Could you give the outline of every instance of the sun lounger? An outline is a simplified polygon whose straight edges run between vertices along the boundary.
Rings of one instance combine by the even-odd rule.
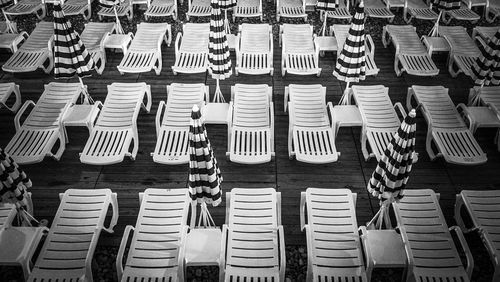
[[[177,20],[178,12],[177,5],[177,1],[173,0],[149,0],[148,3],[148,7],[144,14],[147,21],[151,17],[167,17],[172,16],[172,20]]]
[[[0,48],[4,49],[8,49],[13,53],[15,53],[18,49],[18,48],[22,43],[28,39],[29,35],[24,31],[20,32],[22,33],[17,33],[17,28],[15,23],[11,23],[14,27],[14,33],[11,33],[9,28],[6,23],[7,22],[0,22]]]
[[[370,34],[365,34],[365,46],[366,70],[365,74],[368,76],[372,75],[376,76],[379,73],[380,69],[376,66],[374,58],[375,46],[372,38]],[[336,39],[338,48],[337,51],[337,57],[339,57],[342,50],[345,42],[349,34],[350,25],[343,25],[335,24],[330,27],[331,31],[331,35],[332,33]]]
[[[118,210],[117,195],[108,189],[68,189],[64,194],[60,194],[61,202],[32,272],[28,279],[29,282],[50,281],[92,281],[92,260],[99,236],[102,230],[112,233],[118,219]],[[108,209],[111,204],[113,214],[109,228],[104,227],[104,223]]]
[[[434,21],[438,19],[438,14],[433,11],[423,0],[405,0],[403,15],[404,19],[406,23],[410,23],[413,18],[424,20],[429,20]]]
[[[151,23],[141,22],[138,26],[135,36],[127,52],[121,62],[117,67],[121,74],[126,73],[137,73],[148,72],[154,69],[156,75],[160,75],[162,67],[162,60],[161,47],[163,40],[169,47],[171,40],[171,26],[166,23]]]
[[[331,102],[326,103],[326,88],[318,84],[310,85],[306,85],[290,84],[285,90],[285,104],[287,104],[288,97],[290,97],[288,104],[290,109],[289,114],[288,148],[289,158],[295,156],[297,160],[308,163],[319,164],[334,162],[338,160],[339,154],[336,149],[335,144],[335,129],[331,115],[333,110],[333,106]]]
[[[295,18],[304,18],[304,21],[307,21],[307,16],[305,8],[305,4],[306,4],[305,0],[276,0],[276,14],[277,22],[281,21],[280,20],[280,17]]]
[[[474,263],[470,251],[460,228],[456,226],[449,228],[440,208],[438,198],[434,191],[427,189],[423,190],[417,189],[404,189],[403,198],[393,204],[399,228],[405,247],[408,259],[408,274],[410,281],[458,281],[469,282]],[[465,253],[467,263],[467,267],[465,270],[451,234],[451,231],[455,232],[462,249]]]
[[[416,32],[416,28],[410,25],[404,25],[400,26],[392,25],[387,25],[383,27],[382,41],[385,48],[392,42],[396,50],[395,49],[394,70],[399,77],[405,70],[409,75],[424,76],[434,76],[439,74],[439,70],[428,53],[425,47],[420,40]]]
[[[484,190],[480,191],[476,190],[462,190],[461,193],[456,195],[455,214],[455,219],[460,227],[467,232],[478,230],[482,240],[490,255],[494,267],[494,271],[492,281],[498,281],[500,278],[500,262],[498,259],[500,256],[500,215],[499,217],[500,209],[500,190]],[[461,213],[463,208],[464,208],[472,224],[471,228],[466,227]]]
[[[209,23],[187,23],[183,25],[183,32],[178,32],[175,44],[175,61],[172,70],[175,76],[178,72],[183,73],[205,73],[208,67],[209,38],[210,28]]]
[[[71,104],[76,102],[78,99],[86,90],[80,83],[64,83],[50,82],[45,88],[36,105],[33,101],[29,100],[25,102],[14,118],[14,122],[16,130],[15,134],[7,145],[5,151],[19,164],[29,164],[41,162],[47,156],[52,157],[58,161],[65,150],[66,138],[62,123],[64,115]],[[21,126],[20,119],[26,110],[30,105],[34,107]],[[56,153],[52,153],[52,150],[59,139],[59,147]]]
[[[487,160],[486,154],[484,153],[461,117],[448,94],[448,89],[441,86],[418,86],[414,85],[408,89],[407,102],[407,109],[412,108],[412,97],[416,103],[422,105],[421,110],[428,124],[428,130],[426,144],[427,152],[431,160],[441,156],[449,163],[464,165],[475,165],[485,163]],[[433,141],[435,144],[439,153],[434,152],[432,145]]]
[[[183,164],[189,162],[189,132],[191,113],[193,105],[197,105],[203,108],[204,100],[208,102],[209,88],[203,84],[183,84],[173,83],[167,87],[167,103],[160,101],[156,117],[156,126],[157,140],[155,149],[152,154],[154,162],[164,164]],[[163,119],[160,118],[163,114]]]
[[[110,34],[114,32],[116,27],[115,23],[108,23],[90,22],[85,25],[85,28],[80,37],[85,47],[91,55],[97,67],[96,72],[101,75],[105,67],[106,61],[106,54],[104,46],[104,43]]]
[[[32,72],[41,67],[46,73],[50,73],[53,67],[53,56],[52,51],[49,47],[49,43],[53,37],[54,31],[54,26],[53,22],[47,22],[43,21],[38,23],[35,28],[26,41],[5,63],[2,67],[3,70],[7,72]]]
[[[301,192],[300,211],[301,227],[306,233],[308,262],[307,275],[307,281],[316,281],[312,278],[320,277],[328,281],[370,281],[365,270],[356,217],[356,194],[347,189],[331,189],[307,188],[306,192]],[[307,211],[307,225],[306,220],[305,211]]]
[[[69,16],[73,16],[81,14],[84,18],[84,19],[88,21],[92,15],[92,11],[91,7],[94,0],[67,0],[69,1],[65,1],[62,7],[64,15]]]
[[[453,19],[465,21],[470,21],[474,23],[478,21],[481,17],[473,11],[464,4],[462,3],[460,8],[447,11],[443,11],[442,20],[448,25],[451,21]]]
[[[262,0],[240,0],[239,2],[238,0],[236,5],[233,9],[232,18],[233,16],[233,22],[235,22],[236,18],[239,17],[247,18],[250,17],[259,17],[262,22],[263,17],[262,6]]]
[[[395,16],[390,10],[385,3],[382,2],[382,0],[365,0],[364,3],[364,8],[366,16],[367,17],[379,18],[384,19],[388,19],[390,23],[391,22],[393,21]]]
[[[127,156],[134,160],[138,151],[139,141],[137,127],[137,119],[141,107],[149,113],[151,106],[151,93],[150,86],[143,82],[141,83],[114,83],[108,86],[108,92],[106,99],[96,123],[92,130],[89,138],[80,156],[80,161],[83,163],[97,165],[106,165],[120,163]],[[128,151],[132,142],[133,147],[131,152]],[[147,104],[142,103],[146,96]]]
[[[500,28],[500,26],[476,26],[473,28],[472,35],[472,39],[476,39],[477,36],[485,41],[489,38],[493,37]]]
[[[191,16],[200,17],[208,17],[211,15],[211,11],[210,0],[188,0],[188,10],[186,13],[186,20],[189,21],[189,17]]]
[[[240,31],[237,38],[236,51],[236,63],[235,72],[237,76],[240,73],[259,75],[269,73],[272,77],[273,73],[273,43],[272,26],[265,24],[243,24],[239,26]]]
[[[451,49],[448,61],[448,71],[452,77],[456,77],[461,71],[466,75],[471,76],[471,68],[481,53],[477,46],[468,34],[465,28],[460,26],[439,26],[438,31],[439,35],[445,38],[449,44]]]
[[[187,189],[155,189],[149,188],[139,194],[140,202],[140,208],[135,227],[127,224],[122,239],[116,260],[118,281],[184,281],[184,249],[188,228],[188,215],[191,204],[191,200]],[[123,268],[123,257],[131,231],[133,235],[130,245],[124,269]]]
[[[485,13],[485,18],[487,22],[492,23],[496,20],[499,15],[500,17],[500,1],[496,0],[486,0]]]
[[[321,73],[321,68],[319,68],[319,49],[316,48],[314,41],[315,36],[313,33],[312,26],[308,24],[284,24],[280,27],[280,31],[282,46],[282,58],[281,62],[282,76],[284,76],[287,72],[298,75],[309,75],[314,74],[319,77]]]
[[[274,154],[274,115],[272,97],[272,88],[266,84],[237,84],[231,87],[231,100],[228,115],[228,149],[226,154],[232,162],[247,164],[256,164],[270,162],[271,158]]]
[[[19,88],[19,85],[18,85],[14,83],[0,83],[0,108],[4,107],[6,108],[13,113],[16,113],[19,108],[21,105],[21,96]],[[7,103],[11,95],[15,94],[15,100],[12,106],[8,106]]]
[[[22,15],[35,14],[39,20],[43,19],[46,15],[46,7],[44,2],[40,0],[25,0],[17,1],[19,0],[14,0],[14,5],[4,9],[4,15],[9,16],[17,16]]]
[[[226,224],[223,225],[221,247],[221,256],[219,264],[220,274],[220,281],[266,281],[285,282],[285,249],[283,228],[281,224],[281,194],[272,188],[253,188],[249,189],[239,188],[234,188],[226,194]]]
[[[388,88],[382,85],[364,86],[355,85],[351,87],[353,95],[360,112],[363,122],[361,134],[361,145],[363,156],[367,162],[372,157],[376,158],[377,162],[381,159],[388,144],[398,130],[401,123],[395,108],[399,110],[404,117],[406,115],[402,105],[398,103],[393,104],[390,99],[388,93]],[[371,153],[367,149],[367,143],[370,145]]]
[[[124,0],[124,1],[114,7],[101,7],[101,8],[98,13],[99,20],[102,21],[104,17],[110,17],[115,18],[116,16],[121,17],[126,16],[128,21],[130,22],[132,20],[133,16],[133,5],[132,0]],[[116,8],[116,12],[115,14],[115,10]]]
[[[336,9],[330,11],[326,11],[326,13],[324,13],[324,17],[325,22],[328,18],[331,18],[339,20],[346,20],[351,21],[352,17],[351,13],[349,12],[350,0],[340,0],[338,1],[339,5]]]

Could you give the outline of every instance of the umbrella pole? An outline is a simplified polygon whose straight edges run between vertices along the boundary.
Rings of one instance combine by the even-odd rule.
[[[220,89],[219,80],[219,78],[217,78],[216,81],[216,88],[213,101],[215,103],[226,103],[225,99],[224,98]]]
[[[225,9],[224,12],[225,13],[224,26],[226,34],[230,34],[231,33],[229,23],[227,16],[227,9]]]
[[[120,34],[124,34],[123,27],[122,29],[121,23],[118,16],[116,8],[116,4],[114,7],[113,5],[114,15],[115,13],[116,25],[117,33]]]
[[[439,22],[442,15],[443,11],[441,8],[436,22],[428,35],[428,36],[432,37],[436,37],[438,36],[438,32]]]
[[[327,21],[326,12],[325,12],[323,24],[321,30],[322,37],[323,36],[325,36],[327,25]]]
[[[78,77],[79,81],[83,88],[83,97],[84,103],[89,104],[93,104],[94,102],[90,95],[89,94],[86,86],[83,82],[82,78],[79,75]]]
[[[339,105],[349,105],[350,103],[350,99],[349,95],[350,91],[350,81],[347,81],[346,87],[341,98],[339,102]]]

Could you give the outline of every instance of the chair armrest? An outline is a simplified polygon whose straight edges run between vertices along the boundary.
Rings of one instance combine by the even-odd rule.
[[[328,114],[330,118],[330,123],[331,123],[330,125],[331,127],[334,131],[335,134],[336,129],[334,125],[335,125],[334,123],[333,110],[333,106],[332,102],[328,102],[327,105],[327,112],[329,112]]]
[[[270,133],[271,137],[271,141],[270,145],[272,157],[273,156],[275,155],[274,146],[274,129],[275,125],[274,114],[274,104],[271,100],[270,105],[270,113],[271,131]]]
[[[175,46],[175,55],[177,56],[179,52],[181,37],[182,39],[182,32],[178,32],[176,38],[174,48]]]
[[[128,225],[125,228],[119,248],[116,259],[116,263],[117,277],[120,282],[123,275],[123,264],[122,264],[124,252],[127,244],[130,233],[130,231],[135,230],[134,226]]]
[[[374,56],[375,50],[375,45],[371,36],[372,35],[367,34],[365,38],[367,39],[365,40],[368,48],[369,49],[369,53],[373,56]]]
[[[462,231],[460,227],[456,226],[453,226],[449,228],[450,232],[453,231],[456,233],[459,242],[465,254],[466,258],[466,263],[467,263],[466,267],[466,271],[469,279],[471,279],[472,272],[474,267],[474,261],[470,250],[465,239]]]
[[[185,243],[187,239],[188,226],[183,226],[181,233],[181,238],[179,242],[179,246],[178,263],[178,275],[179,281],[184,281],[184,272],[185,252]]]
[[[167,29],[166,39],[165,43],[166,43],[168,47],[170,47],[172,39],[172,35],[171,26],[169,23]],[[158,49],[161,50],[161,49],[162,48]]]
[[[284,97],[284,112],[287,112],[287,108],[289,93],[289,86],[285,86]]]
[[[147,85],[146,88],[146,94],[144,98],[146,98],[146,104],[143,103],[145,109],[147,113],[149,113],[151,109],[152,103],[151,89],[150,85]]]
[[[114,233],[114,231],[113,229],[116,225],[118,220],[119,214],[118,204],[117,197],[117,193],[111,193],[111,201],[112,211],[113,213],[112,218],[110,224],[108,228],[103,227],[104,230],[109,233]]]
[[[370,248],[367,248],[367,234],[368,236],[366,226],[360,226],[358,229],[358,233],[362,234],[360,236],[362,243],[365,257],[366,269],[372,269],[373,267],[373,259],[371,259],[372,256]],[[370,277],[368,277],[368,281],[370,281]]]
[[[35,107],[35,103],[31,100],[27,100],[20,109],[17,113],[14,118],[14,123],[16,131],[16,132],[19,131],[21,126],[20,119],[23,114],[30,105],[34,107]]]
[[[464,120],[464,121],[469,123],[469,129],[472,133],[473,132],[476,122],[473,115],[471,115],[469,111],[467,106],[463,103],[459,103],[456,107],[457,110]]]
[[[222,228],[221,241],[221,250],[219,260],[219,281],[224,281],[225,271],[226,246],[227,242],[227,238],[228,226],[227,224],[223,224]]]
[[[283,227],[281,224],[278,228],[279,244],[280,250],[280,280],[281,282],[285,281],[286,260],[285,253],[285,249],[284,232]]]
[[[402,115],[403,119],[406,118],[407,115],[405,110],[404,109],[404,108],[400,102],[398,102],[394,104],[394,107],[397,111],[398,109],[401,115]]]
[[[304,192],[302,191],[300,195],[301,195],[300,200],[300,227],[301,231],[304,231],[305,225],[306,227],[305,218],[305,212],[306,192]]]
[[[165,106],[165,101],[161,100],[158,107],[155,120],[156,129],[156,133],[157,137],[159,136],[161,124],[161,120],[162,114],[166,105]]]

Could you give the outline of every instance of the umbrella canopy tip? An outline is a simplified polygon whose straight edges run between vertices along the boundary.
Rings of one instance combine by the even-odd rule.
[[[198,105],[194,104],[196,105],[193,105],[192,110],[194,112],[198,112],[200,110]]]
[[[417,117],[416,116],[416,110],[415,109],[411,109],[409,113],[409,116],[413,118]]]
[[[359,6],[361,8],[365,7],[364,6],[364,1],[360,1]]]

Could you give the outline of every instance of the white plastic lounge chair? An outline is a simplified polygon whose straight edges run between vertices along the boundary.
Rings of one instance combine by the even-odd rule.
[[[133,16],[133,5],[132,0],[124,0],[124,2],[123,2],[118,5],[116,5],[116,15],[113,7],[101,7],[101,8],[98,13],[99,20],[102,21],[104,16],[105,17],[110,17],[114,18],[117,14],[119,18],[120,17],[126,16],[128,21],[130,22],[132,20]]]
[[[91,55],[93,59],[97,67],[96,72],[101,75],[105,67],[106,61],[106,54],[104,46],[104,43],[110,34],[114,32],[116,27],[115,23],[108,23],[90,22],[85,25],[85,28],[80,37],[83,43],[88,51]]]
[[[496,0],[486,0],[485,13],[485,18],[487,22],[491,23],[495,21],[500,14],[500,1]]]
[[[298,75],[309,75],[314,74],[319,77],[321,73],[321,68],[319,68],[319,49],[317,49],[314,43],[314,39],[317,35],[313,35],[313,27],[308,24],[284,24],[280,27],[280,31],[282,46],[282,58],[281,62],[282,76],[284,76],[287,72]]]
[[[438,31],[439,35],[445,38],[449,44],[451,49],[448,61],[448,70],[451,76],[455,77],[462,72],[466,75],[471,76],[471,68],[481,53],[474,41],[467,33],[466,28],[459,26],[439,26]]]
[[[19,88],[19,85],[18,85],[14,83],[0,83],[0,108],[3,107],[7,108],[7,109],[13,113],[16,113],[19,108],[21,105],[21,96]],[[8,107],[7,102],[11,95],[15,94],[15,100],[13,105]]]
[[[135,227],[127,224],[122,239],[116,261],[118,276],[118,281],[184,281],[184,246],[188,229],[188,215],[191,204],[191,200],[187,189],[154,189],[150,188],[139,194],[141,204]],[[125,250],[131,231],[133,235],[124,269],[122,263]]]
[[[449,228],[440,208],[437,195],[431,189],[406,189],[403,194],[403,198],[395,203],[393,205],[400,231],[408,258],[408,281],[458,281],[469,282],[471,276],[474,263],[470,251],[460,228],[456,226]],[[455,232],[462,249],[465,253],[467,261],[467,267],[465,270],[453,239],[450,233],[451,231]]]
[[[191,16],[200,17],[207,17],[211,15],[211,11],[210,0],[188,0],[188,10],[186,13],[186,20],[189,21],[189,17]]]
[[[406,23],[410,23],[413,18],[424,20],[429,20],[434,21],[438,19],[438,14],[431,9],[428,4],[421,0],[405,0],[404,8],[403,12],[403,16]]]
[[[35,14],[39,20],[43,19],[46,15],[46,7],[44,2],[40,0],[25,0],[17,1],[19,0],[14,0],[14,5],[9,7],[4,10],[4,14],[8,16],[17,16],[22,15]]]
[[[482,150],[455,107],[448,93],[448,89],[441,86],[420,86],[414,85],[408,89],[407,104],[409,110],[412,106],[412,97],[418,104],[422,105],[421,110],[428,124],[428,130],[426,142],[426,146],[427,152],[431,160],[441,156],[449,163],[464,165],[475,165],[485,163],[487,159],[486,155]],[[438,152],[436,155],[431,144],[435,143]]]
[[[484,40],[485,41],[489,38],[493,37],[500,28],[500,26],[476,26],[473,28],[472,35],[472,39],[476,39],[478,37]]]
[[[236,63],[235,72],[237,76],[240,73],[259,75],[269,73],[272,77],[273,73],[273,43],[272,26],[267,24],[242,24],[239,28],[239,33],[236,40],[237,41],[236,48]]]
[[[222,236],[220,266],[219,265],[220,281],[266,281],[285,282],[285,249],[283,228],[281,224],[281,194],[272,188],[253,188],[249,189],[239,188],[234,188],[226,194],[226,224],[223,225]]]
[[[138,27],[134,38],[125,56],[117,67],[121,74],[126,73],[137,73],[148,72],[154,69],[156,75],[160,75],[162,67],[162,60],[161,47],[163,40],[169,47],[171,40],[171,26],[166,23],[149,23],[141,22]]]
[[[41,67],[46,73],[50,73],[53,67],[53,58],[52,49],[50,45],[54,31],[54,26],[53,22],[47,22],[43,21],[38,23],[33,31],[26,41],[5,63],[2,67],[3,70],[7,72],[32,72]]]
[[[15,33],[10,33],[8,27],[7,27],[5,22],[0,22],[0,48],[3,49],[8,49],[13,53],[14,53],[18,50],[18,46],[20,46],[23,42],[27,40],[29,36],[25,31],[20,32],[22,33],[17,33],[17,27],[14,29]],[[15,27],[15,22],[14,25]]]
[[[305,0],[276,0],[276,14],[277,22],[281,21],[280,20],[280,17],[297,18],[304,18],[304,21],[307,21],[307,16],[305,8],[306,2]]]
[[[498,215],[500,211],[500,190],[485,190],[481,191],[473,190],[462,190],[461,193],[456,195],[455,216],[457,223],[465,232],[478,231],[490,255],[494,268],[494,272],[492,281],[498,281],[500,278],[500,262],[498,258],[500,257],[500,218]],[[465,225],[461,214],[462,208],[465,208],[466,212],[471,220],[472,224],[472,228],[467,228]]]
[[[36,105],[33,101],[29,100],[25,102],[14,118],[14,123],[17,131],[4,150],[19,164],[29,164],[41,162],[47,156],[52,157],[58,161],[65,150],[66,138],[62,123],[64,115],[71,104],[76,102],[81,94],[87,89],[79,83],[64,83],[50,82],[45,88]],[[26,110],[31,104],[34,108],[21,126],[20,119]],[[56,153],[52,153],[52,150],[55,145],[59,139],[59,147]]]
[[[376,66],[374,56],[375,50],[375,46],[372,38],[370,34],[366,34],[365,37],[366,72],[365,72],[367,76],[373,75],[375,76],[379,73],[380,69]],[[330,27],[331,31],[330,33],[333,34],[336,39],[338,48],[337,51],[337,57],[339,56],[343,48],[345,41],[349,35],[350,25],[343,25],[335,24]]]
[[[388,143],[389,143],[399,128],[401,123],[395,108],[397,108],[404,117],[406,115],[401,103],[392,104],[388,93],[389,89],[383,85],[363,86],[355,85],[351,87],[353,95],[360,112],[363,122],[361,134],[361,145],[363,156],[367,162],[371,157],[375,157],[378,162],[383,155]],[[371,153],[367,149],[367,143],[370,145]]]
[[[177,1],[173,0],[148,0],[148,7],[144,14],[147,21],[151,17],[167,17],[172,16],[172,20],[177,20],[178,12],[177,5]]]
[[[183,84],[173,83],[167,87],[167,103],[160,101],[156,117],[156,126],[157,140],[154,152],[152,154],[154,162],[164,164],[183,164],[189,162],[189,132],[191,112],[193,105],[197,105],[203,110],[204,100],[208,102],[209,88],[203,84]],[[160,118],[163,113],[163,119]]]
[[[351,13],[349,11],[350,7],[350,0],[339,0],[339,7],[331,11],[327,11],[324,15],[324,20],[327,20],[327,18],[331,18],[339,20],[344,20],[351,21],[352,17]]]
[[[60,194],[61,202],[32,272],[28,279],[29,282],[78,281],[92,281],[92,272],[91,267],[93,255],[102,229],[111,234],[118,219],[118,205],[116,193],[112,193],[110,189],[67,189],[64,194]],[[113,213],[109,228],[104,227],[104,223],[108,209],[111,204]]]
[[[263,18],[262,5],[262,0],[239,0],[241,1],[237,1],[237,3],[235,7],[233,7],[233,12],[232,14],[233,20],[234,23],[237,17],[242,17],[246,18],[251,17],[259,17],[262,22]]]
[[[386,19],[388,19],[390,23],[391,22],[393,21],[395,16],[390,10],[385,3],[382,2],[382,0],[365,0],[364,2],[364,6],[365,12],[367,17]]]
[[[443,12],[442,18],[445,23],[448,24],[450,23],[452,19],[460,20],[465,21],[470,21],[473,23],[477,22],[480,18],[480,15],[479,15],[473,11],[464,4],[462,3],[460,8]]]
[[[326,88],[319,84],[307,85],[290,84],[285,90],[285,104],[287,104],[288,97],[290,97],[288,104],[290,109],[289,114],[288,149],[290,160],[294,155],[297,160],[308,163],[319,164],[328,163],[337,161],[340,154],[337,151],[335,145],[335,129],[331,115],[333,110],[333,106],[331,102],[326,103]]]
[[[404,70],[410,75],[423,76],[434,76],[439,74],[439,70],[428,53],[425,47],[420,40],[416,32],[416,28],[410,25],[403,25],[399,26],[393,25],[386,25],[383,29],[382,41],[384,46],[386,49],[391,41],[396,49],[395,51],[394,68],[396,75],[400,77]]]
[[[331,189],[307,188],[306,192],[301,192],[300,210],[301,230],[305,229],[306,235],[308,256],[307,281],[342,281],[357,281],[361,282],[370,281],[365,270],[356,217],[356,194],[347,189]],[[305,213],[307,208],[307,225]]]
[[[73,16],[81,14],[87,22],[90,18],[92,14],[92,10],[91,8],[93,0],[69,0],[64,2],[62,6],[63,11],[66,16]]]
[[[274,154],[274,106],[272,100],[272,88],[266,84],[237,84],[231,87],[231,100],[228,113],[228,150],[226,154],[232,162],[247,164],[256,164],[270,162],[271,158]]]
[[[151,93],[150,86],[143,82],[141,83],[113,83],[108,86],[108,92],[106,99],[96,123],[92,130],[89,138],[80,156],[80,161],[83,163],[97,165],[105,165],[119,163],[127,156],[135,160],[139,145],[139,141],[137,127],[137,118],[141,107],[149,113],[151,106]],[[129,148],[133,141],[133,149],[129,153]],[[146,96],[147,103],[142,103]]]
[[[178,72],[183,73],[202,73],[206,72],[208,65],[208,51],[210,28],[209,23],[187,23],[183,25],[183,32],[178,32],[175,44],[175,61],[172,70],[175,76]]]

